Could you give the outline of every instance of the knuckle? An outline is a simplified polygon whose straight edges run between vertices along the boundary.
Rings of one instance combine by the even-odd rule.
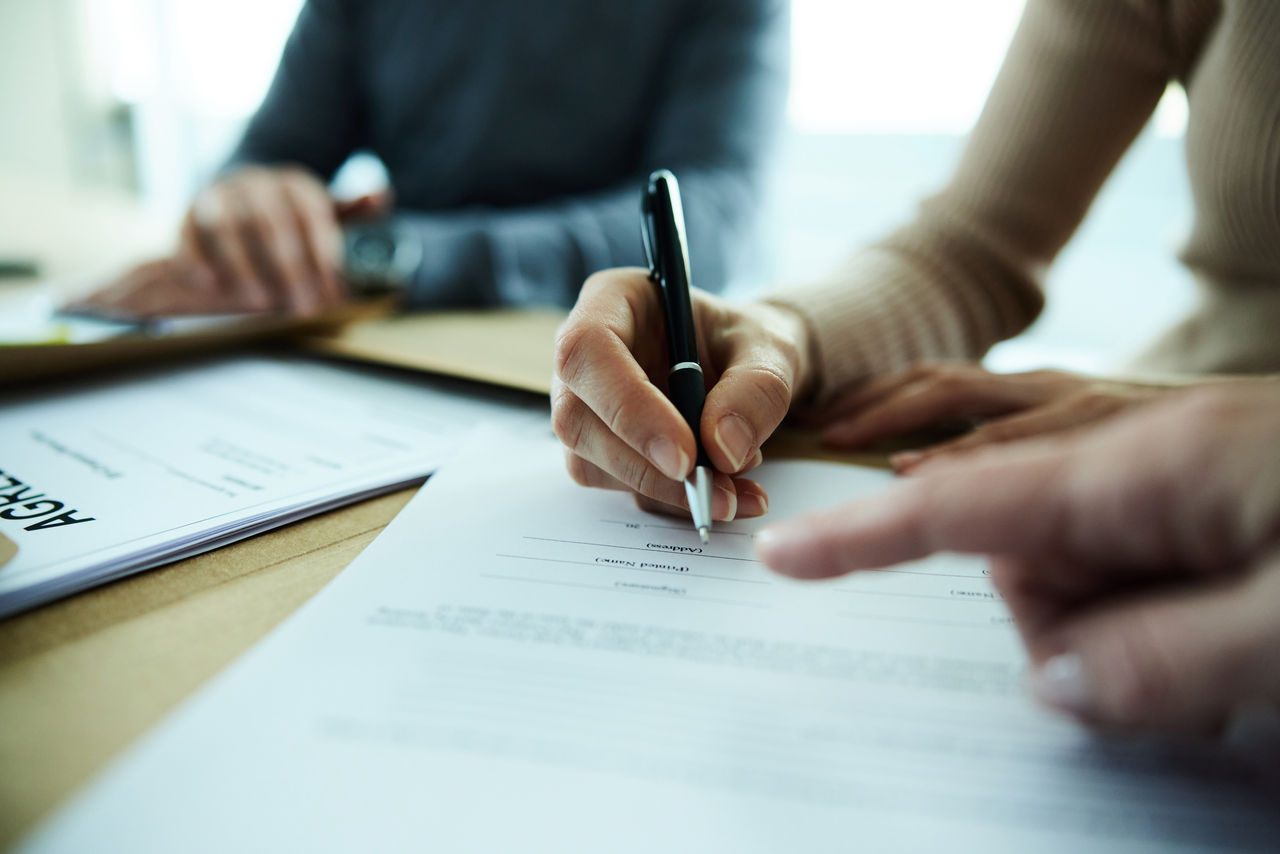
[[[280,183],[281,194],[300,212],[311,218],[336,220],[334,209],[327,192],[324,188],[315,184],[308,174],[300,172],[286,175]]]
[[[230,207],[224,209],[224,214],[216,219],[206,223],[210,235],[222,245],[238,244],[246,219],[246,212],[240,206]]]
[[[790,369],[790,375],[794,376],[798,372],[803,360],[803,355],[799,346],[794,341],[779,337],[774,340],[774,348],[784,362]],[[787,387],[790,388],[790,382]]]
[[[1176,703],[1176,680],[1169,662],[1160,652],[1160,646],[1147,620],[1136,615],[1132,622],[1114,636],[1114,646],[1104,673],[1104,712],[1109,718],[1122,723],[1135,723],[1149,720]]]
[[[199,195],[190,209],[190,223],[193,230],[202,237],[208,237],[226,228],[234,215],[234,206],[223,188],[215,186],[209,188]]]
[[[630,488],[643,494],[648,494],[642,487],[646,480],[646,470],[650,467],[639,456],[629,457],[619,468],[614,474],[623,483]]]
[[[669,482],[667,478],[659,473],[641,457],[635,456],[624,465],[621,480],[627,485],[638,493],[656,499],[661,495],[661,488]]]
[[[219,197],[220,220],[229,227],[238,227],[247,221],[252,214],[252,202],[246,190],[238,186],[228,186],[220,189]]]
[[[637,489],[638,493],[660,501],[664,488],[669,486],[672,482],[650,465],[645,464]]]
[[[582,287],[582,292],[591,292],[602,290],[613,292],[623,292],[634,287],[638,282],[648,284],[648,272],[640,268],[615,268],[598,271],[588,276]]]
[[[238,175],[210,184],[197,196],[197,201],[216,206],[227,206],[233,201],[237,194],[236,188],[239,181]]]
[[[581,290],[583,292],[593,291],[609,287],[612,283],[615,276],[612,271],[599,271],[589,275],[583,284]]]
[[[242,207],[239,213],[240,226],[266,239],[275,239],[275,219],[271,212],[260,205],[254,204]]]
[[[271,246],[275,261],[285,267],[287,271],[300,274],[303,272],[305,258],[302,244],[295,232],[288,229],[278,229],[271,234]]]
[[[554,359],[556,374],[566,385],[572,386],[581,382],[585,375],[590,372],[593,364],[593,356],[602,349],[603,339],[611,333],[596,324],[581,320],[570,319],[561,329],[556,340]]]
[[[732,368],[726,373],[736,373],[739,384],[747,389],[753,398],[750,403],[755,411],[762,411],[781,417],[790,407],[792,392],[792,386],[788,377],[778,368],[768,365],[755,365],[750,367]]]
[[[615,435],[625,436],[636,433],[636,426],[646,424],[650,415],[648,403],[638,393],[616,393],[610,400],[609,412],[604,413],[603,420]]]
[[[577,485],[586,487],[593,486],[591,475],[590,464],[576,454],[566,453],[565,458],[567,471],[570,477]]]
[[[561,385],[552,403],[552,423],[553,431],[565,447],[576,450],[582,447],[588,421],[586,405],[579,398],[566,388]]]
[[[775,375],[784,381],[788,388],[788,398],[791,384],[785,377],[794,376],[803,360],[803,356],[797,342],[787,336],[775,333],[771,333],[768,338],[769,349],[774,352],[781,364],[787,366],[788,370],[784,371],[780,368],[774,369]]]
[[[303,227],[316,234],[327,237],[326,231],[339,229],[337,216],[332,205],[326,199],[308,194],[290,194],[289,199],[295,217],[302,223]]]
[[[304,167],[296,165],[288,165],[278,169],[273,174],[280,182],[300,189],[309,190],[315,188],[323,188],[320,180],[310,171]]]

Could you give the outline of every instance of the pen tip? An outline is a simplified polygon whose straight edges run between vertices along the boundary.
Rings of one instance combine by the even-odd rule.
[[[698,528],[698,534],[702,543],[705,544],[709,544],[709,535],[708,528],[704,526]]]

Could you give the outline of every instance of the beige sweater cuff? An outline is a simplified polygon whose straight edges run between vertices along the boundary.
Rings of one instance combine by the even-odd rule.
[[[1015,332],[1031,320],[1020,307],[991,296],[1001,291],[957,280],[945,281],[943,270],[933,270],[924,260],[905,261],[900,251],[878,246],[862,250],[830,274],[814,282],[774,289],[760,296],[764,302],[794,311],[804,320],[809,331],[812,378],[808,403],[819,405],[850,386],[880,374],[899,370],[917,360],[980,358],[993,343]]]

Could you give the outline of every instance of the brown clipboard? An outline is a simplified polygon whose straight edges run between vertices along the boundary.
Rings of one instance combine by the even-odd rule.
[[[567,313],[552,309],[501,309],[497,310],[408,313],[351,324],[329,334],[308,335],[294,340],[304,350],[328,356],[438,374],[542,394],[549,393],[553,371],[555,332]]]
[[[382,316],[394,309],[393,299],[381,298],[346,304],[311,317],[299,318],[280,315],[246,316],[182,334],[163,335],[131,334],[89,343],[14,345],[0,346],[0,387],[61,376],[85,374],[92,371],[138,363],[149,363],[203,354],[258,342],[331,332],[351,323]]]

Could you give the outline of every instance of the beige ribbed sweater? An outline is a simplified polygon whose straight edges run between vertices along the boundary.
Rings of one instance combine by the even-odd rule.
[[[1195,313],[1150,348],[1137,367],[1163,373],[1280,371],[1280,0],[1030,0],[991,93],[947,188],[922,204],[918,219],[856,255],[823,280],[774,292],[765,298],[803,314],[813,333],[819,400],[849,383],[921,358],[980,358],[992,344],[1024,330],[1043,307],[1043,272],[1077,227],[1106,177],[1146,122],[1171,79],[1186,86],[1189,104],[1186,155],[1195,208],[1193,230],[1180,256],[1200,284],[1203,298]]]

